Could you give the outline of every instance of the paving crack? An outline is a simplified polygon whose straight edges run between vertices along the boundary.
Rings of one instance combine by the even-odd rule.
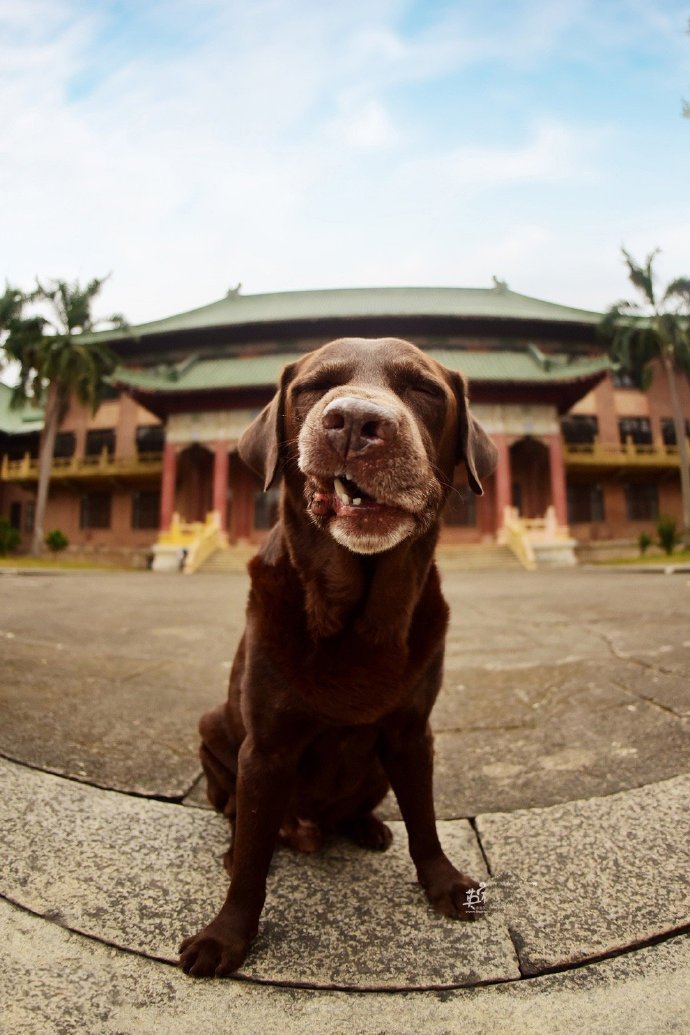
[[[531,722],[509,724],[460,726],[445,728],[447,727],[434,726],[434,736],[441,736],[447,734],[461,734],[476,733],[499,732],[510,732],[522,730],[532,730],[536,729],[536,722],[530,721]]]
[[[615,959],[631,955],[636,952],[690,935],[690,923],[685,923],[658,934],[631,943],[627,945],[599,953],[582,959],[544,967],[534,971],[523,973],[523,980],[532,981],[547,976],[568,973],[585,969],[591,966]]]
[[[166,795],[152,792],[138,791],[131,789],[118,788],[89,779],[84,778],[28,762],[24,759],[18,758],[4,751],[0,751],[0,760],[4,760],[28,770],[49,775],[68,782],[129,797],[162,802],[168,804],[182,804],[183,792],[172,795]]]
[[[634,699],[645,702],[659,709],[664,712],[668,713],[681,720],[689,718],[688,716],[681,713],[669,706],[664,704],[653,697],[632,689],[623,683],[617,680],[612,680],[611,684]]]
[[[204,774],[203,770],[199,770],[195,777],[183,793],[180,800],[181,804],[185,804],[184,798],[185,799],[196,789],[204,778]]]
[[[620,652],[612,641],[611,637],[607,633],[598,632],[597,634],[607,646],[614,657],[620,661],[636,665],[647,672],[677,677],[679,674],[662,666],[654,664],[644,659]],[[645,702],[681,720],[688,717],[682,713],[678,712],[670,706],[661,702],[654,697],[632,689],[619,680],[611,680],[611,684],[635,699]]]

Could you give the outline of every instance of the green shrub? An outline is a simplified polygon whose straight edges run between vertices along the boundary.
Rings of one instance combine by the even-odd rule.
[[[660,545],[667,555],[671,555],[676,546],[679,541],[679,537],[677,529],[677,523],[675,519],[668,517],[661,517],[657,523],[657,532]]]
[[[13,528],[10,524],[8,520],[4,518],[0,518],[0,555],[4,555],[17,549],[20,543],[20,535],[17,529]]]
[[[54,553],[64,550],[69,545],[67,537],[58,529],[54,529],[47,534],[45,538],[45,542],[49,549]]]
[[[652,544],[653,541],[651,536],[646,532],[641,532],[638,538],[638,544],[641,556],[644,556],[647,550]]]

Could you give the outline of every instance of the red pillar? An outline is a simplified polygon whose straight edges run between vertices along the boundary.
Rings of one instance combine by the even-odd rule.
[[[551,495],[558,525],[567,525],[568,521],[567,512],[567,498],[565,470],[561,437],[557,434],[549,436],[548,442],[551,483]]]
[[[161,492],[160,526],[162,531],[169,531],[171,524],[175,501],[176,465],[176,450],[173,443],[166,441],[164,447]]]
[[[496,503],[496,525],[498,532],[503,528],[505,508],[511,505],[511,482],[510,453],[507,439],[504,434],[492,434],[491,438],[498,450],[498,456],[495,480]]]
[[[226,441],[219,441],[215,443],[214,456],[213,489],[213,510],[219,513],[221,530],[226,531],[227,492],[228,488],[228,446]]]
[[[236,474],[233,485],[233,498],[234,534],[237,540],[250,540],[253,529],[253,520],[254,508],[253,497],[258,488],[256,479],[243,464],[238,463]]]

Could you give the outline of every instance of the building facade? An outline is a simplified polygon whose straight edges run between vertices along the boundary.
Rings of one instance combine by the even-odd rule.
[[[582,544],[634,539],[663,513],[680,518],[679,466],[668,387],[659,371],[648,393],[638,392],[615,377],[596,337],[600,315],[520,296],[499,282],[491,289],[354,289],[245,296],[236,291],[205,308],[106,336],[121,360],[108,397],[93,417],[75,405],[64,418],[57,443],[45,529],[61,528],[75,549],[144,563],[155,542],[175,521],[204,522],[211,513],[230,544],[259,541],[276,518],[278,490],[266,493],[238,458],[237,443],[244,428],[270,398],[283,365],[337,336],[405,337],[469,379],[472,410],[499,446],[499,467],[478,500],[466,489],[461,470],[446,510],[443,540],[458,543],[492,542],[500,535],[508,506],[527,519],[539,519],[551,507],[558,524]],[[9,390],[0,385],[0,513],[19,529],[27,546],[33,519],[41,413],[9,409]],[[690,431],[690,385],[681,377],[679,386]]]

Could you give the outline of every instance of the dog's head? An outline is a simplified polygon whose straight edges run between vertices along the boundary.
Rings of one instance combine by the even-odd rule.
[[[415,346],[403,340],[346,338],[333,341],[285,368],[275,398],[249,426],[238,443],[241,458],[263,479],[266,490],[281,470],[291,485],[302,485],[309,517],[343,546],[359,554],[386,551],[408,537],[423,535],[435,522],[451,486],[454,466],[464,462],[470,487],[477,494],[482,494],[481,480],[495,469],[497,449],[469,412],[465,382],[462,376],[445,368]]]

